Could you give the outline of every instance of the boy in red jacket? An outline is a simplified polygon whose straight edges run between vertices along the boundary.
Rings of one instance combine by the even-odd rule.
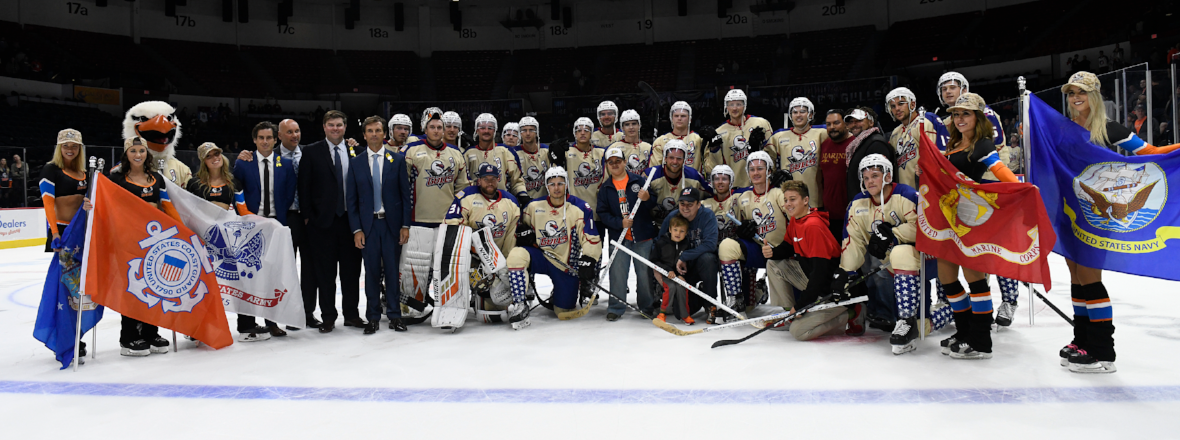
[[[782,187],[785,208],[789,217],[789,221],[783,243],[777,247],[764,245],[763,254],[768,260],[767,264],[768,276],[785,280],[787,259],[796,259],[808,278],[807,288],[787,296],[790,310],[813,303],[828,292],[833,271],[838,269],[840,248],[829,230],[828,212],[809,207],[809,191],[805,183],[798,181],[786,181]],[[810,340],[828,334],[843,334],[847,320],[847,307],[835,307],[828,309],[808,312],[795,318],[790,325],[790,331],[797,340]]]

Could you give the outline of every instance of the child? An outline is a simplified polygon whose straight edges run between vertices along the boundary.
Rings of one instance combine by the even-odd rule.
[[[653,262],[668,272],[668,278],[677,278],[676,263],[679,259],[681,253],[690,247],[686,238],[689,225],[689,220],[677,213],[671,218],[667,235],[658,237],[653,250]],[[670,306],[674,316],[683,320],[684,324],[691,325],[696,322],[689,316],[687,300],[687,291],[683,286],[670,279],[665,281],[659,273],[655,273],[655,277],[664,290],[660,312],[656,319],[664,322]]]

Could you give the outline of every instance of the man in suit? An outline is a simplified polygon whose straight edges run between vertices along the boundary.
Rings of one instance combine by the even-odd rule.
[[[398,331],[407,331],[401,319],[398,269],[400,246],[408,242],[411,219],[410,182],[406,162],[400,153],[385,149],[383,144],[386,120],[378,116],[372,116],[363,121],[364,137],[368,148],[351,160],[346,183],[348,217],[356,248],[361,249],[365,268],[366,294],[366,317],[369,321],[363,333],[372,334],[378,330],[381,317],[381,272],[385,277],[386,310],[390,321],[389,328]]]
[[[297,182],[294,164],[275,153],[275,125],[263,120],[252,129],[251,136],[256,147],[255,160],[251,161],[236,160],[233,172],[235,178],[242,183],[247,209],[264,217],[276,219],[283,225],[287,224],[287,209],[291,204],[295,195]],[[248,335],[256,335],[264,329],[259,329],[253,316],[239,314],[237,328],[239,332]],[[288,334],[276,324],[267,320],[265,330],[272,336],[285,336]]]
[[[299,169],[298,190],[301,211],[307,226],[308,250],[312,257],[322,321],[319,330],[322,334],[334,331],[337,314],[335,303],[337,270],[339,270],[345,326],[362,328],[367,325],[358,315],[361,253],[354,245],[346,209],[345,179],[350,168],[349,157],[354,155],[352,150],[346,146],[344,140],[346,114],[337,110],[330,110],[323,115],[323,125],[326,138],[304,147]]]

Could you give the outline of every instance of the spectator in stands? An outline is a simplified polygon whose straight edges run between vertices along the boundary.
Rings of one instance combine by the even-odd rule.
[[[1150,139],[1147,132],[1152,129],[1159,126],[1154,117],[1149,120],[1147,116],[1147,110],[1145,105],[1140,104],[1135,107],[1134,111],[1135,121],[1133,122],[1131,127],[1133,132],[1142,139],[1146,140]]]
[[[1169,48],[1167,52],[1165,60],[1168,63],[1175,63],[1178,59],[1176,54],[1180,54],[1180,43],[1178,43]]]
[[[1087,72],[1091,70],[1091,63],[1088,59],[1088,56],[1084,55],[1083,54],[1081,62],[1074,65],[1080,71],[1087,71]]]
[[[1101,49],[1097,60],[1098,66],[1098,74],[1106,73],[1110,71],[1110,60]]]
[[[28,164],[22,161],[20,155],[14,155],[13,160],[9,167],[12,178],[17,189],[11,193],[12,202],[8,205],[15,208],[25,207],[26,203],[25,190],[27,187],[27,179],[29,172]]]
[[[1113,62],[1113,69],[1120,69],[1124,67],[1124,51],[1117,42],[1113,51],[1112,50]]]
[[[0,208],[10,208],[9,199],[13,186],[13,182],[6,159],[0,157]]]
[[[1071,76],[1074,72],[1078,71],[1079,55],[1075,54],[1073,58],[1067,59],[1066,65]]]
[[[1162,122],[1159,126],[1158,136],[1155,140],[1156,144],[1157,143],[1169,144],[1174,143],[1174,134],[1170,124],[1167,122]]]

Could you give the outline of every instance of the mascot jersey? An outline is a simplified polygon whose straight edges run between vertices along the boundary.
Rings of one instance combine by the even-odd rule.
[[[632,143],[624,141],[620,141],[611,145],[610,148],[619,148],[623,154],[628,172],[641,175],[646,177],[645,171],[649,166],[653,152],[652,145],[642,141],[636,143]]]
[[[470,185],[462,153],[454,145],[444,144],[437,148],[430,145],[425,141],[419,141],[409,145],[405,157],[413,186],[411,195],[412,209],[412,222],[431,226],[442,222],[450,205],[458,194]]]
[[[540,143],[536,153],[529,153],[523,146],[513,147],[519,162],[522,178],[525,186],[525,190],[530,198],[535,200],[547,197],[547,189],[545,186],[544,175],[549,167],[548,150],[548,145]]]
[[[447,213],[445,223],[451,225],[466,225],[475,230],[486,228],[491,230],[494,242],[503,254],[507,255],[515,245],[516,240],[515,235],[520,214],[516,199],[504,190],[498,190],[495,200],[490,200],[482,194],[477,186],[470,186],[463,190],[455,199]]]
[[[681,191],[686,188],[696,188],[703,192],[711,195],[713,190],[711,186],[695,169],[686,167],[682,169],[680,177],[675,179],[670,178],[665,171],[665,166],[661,165],[647,169],[645,174],[650,174],[652,178],[648,191],[653,200],[658,201],[658,206],[669,212],[677,210],[678,200]],[[654,209],[654,204],[646,207]],[[663,217],[656,220],[662,221]]]
[[[624,137],[621,130],[615,130],[613,134],[609,135],[605,134],[600,128],[594,131],[591,136],[590,143],[592,145],[599,148],[604,148],[616,142],[622,141]]]
[[[895,149],[897,160],[896,176],[898,182],[917,189],[918,155],[918,140],[916,136],[919,132],[923,133],[941,150],[945,151],[945,144],[949,136],[943,123],[935,114],[928,112],[921,117],[916,118],[907,125],[900,125],[894,129],[890,136],[889,142]]]
[[[468,177],[471,182],[475,181],[474,173],[479,169],[482,164],[490,164],[496,166],[501,172],[501,178],[497,189],[507,190],[512,194],[519,194],[525,192],[525,185],[521,177],[521,170],[518,158],[512,150],[501,144],[496,144],[486,151],[477,146],[469,149],[465,153],[467,170],[471,173]]]
[[[604,171],[603,158],[605,154],[605,148],[591,147],[587,152],[575,147],[570,147],[566,154],[566,160],[568,180],[567,190],[569,194],[583,200],[592,200],[596,202],[599,189],[604,179]]]
[[[773,130],[768,121],[759,117],[745,116],[742,126],[736,125],[727,120],[726,123],[716,128],[716,133],[722,137],[722,145],[720,151],[708,154],[705,170],[709,170],[718,165],[729,165],[734,171],[736,175],[732,187],[742,187],[751,185],[746,169],[746,159],[752,151],[747,141],[753,128],[762,128],[767,140],[772,136]],[[774,151],[766,151],[772,156],[771,160],[776,160]]]
[[[776,247],[782,243],[787,229],[787,219],[783,193],[780,188],[775,187],[770,189],[765,193],[759,195],[753,187],[738,195],[737,208],[738,213],[736,217],[741,221],[752,220],[757,224],[757,232],[771,247]]]
[[[536,246],[553,254],[546,257],[558,267],[571,267],[570,275],[576,275],[577,262],[583,254],[596,260],[600,259],[602,243],[592,215],[593,210],[590,204],[574,196],[568,195],[561,206],[553,206],[548,198],[535,201],[526,207],[523,217],[523,222],[534,229]],[[554,263],[553,256],[559,259]]]
[[[726,198],[721,198],[716,195],[702,201],[702,205],[710,209],[716,216],[719,232],[718,241],[732,237],[736,226],[726,215],[727,213],[738,219],[736,204],[742,193],[749,191],[749,187],[735,189]]]
[[[689,150],[684,162],[684,166],[696,169],[707,176],[709,170],[700,169],[704,166],[704,159],[703,142],[700,136],[694,132],[690,132],[684,136],[678,136],[671,132],[656,138],[652,144],[652,157],[650,166],[657,166],[663,164],[663,152],[665,144],[672,139],[682,140],[688,146]]]
[[[892,192],[882,205],[878,203],[879,199],[874,199],[866,192],[859,193],[851,203],[848,211],[840,261],[840,269],[847,271],[855,271],[863,265],[866,253],[866,247],[873,233],[871,229],[874,222],[881,221],[894,225],[893,232],[899,244],[914,244],[916,239],[917,207],[917,193],[913,188],[903,184],[894,184]],[[916,254],[903,258],[892,258],[892,270],[918,270]]]
[[[813,126],[803,133],[798,133],[791,129],[778,130],[771,138],[766,150],[773,150],[772,157],[776,154],[780,163],[780,169],[791,172],[793,180],[801,181],[807,185],[809,191],[810,207],[815,208],[823,207],[822,188],[817,178],[819,170],[820,145],[829,138],[827,132],[823,127]]]

